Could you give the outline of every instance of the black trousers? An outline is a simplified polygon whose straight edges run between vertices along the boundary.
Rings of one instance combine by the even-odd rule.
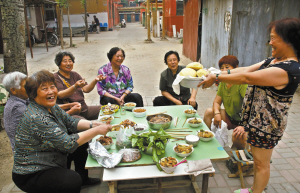
[[[132,93],[128,94],[124,99],[125,104],[126,103],[128,102],[132,102],[136,103],[136,107],[144,107],[143,102],[142,96],[140,94],[136,93]],[[109,103],[114,104],[120,105],[119,104],[115,99],[109,97],[103,96],[102,98],[101,96],[100,103],[101,105],[105,105]]]
[[[12,173],[12,177],[14,182],[22,191],[30,193],[80,193],[82,182],[80,175],[76,172],[68,169],[58,167],[54,167],[49,169],[36,172],[37,173],[23,175],[19,174]]]
[[[164,96],[160,96],[156,97],[153,101],[153,106],[162,106],[177,105],[174,103]],[[187,101],[179,100],[181,101],[183,105],[187,105]],[[196,107],[195,105],[194,109],[197,110],[198,106],[197,102],[196,103]]]

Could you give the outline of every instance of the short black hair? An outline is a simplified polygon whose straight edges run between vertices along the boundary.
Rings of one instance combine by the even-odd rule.
[[[75,58],[73,54],[67,51],[62,51],[57,54],[56,55],[55,60],[54,60],[56,65],[59,67],[61,64],[62,60],[64,56],[69,56],[73,62],[74,64],[75,62]]]
[[[108,51],[107,56],[110,62],[111,62],[111,61],[113,57],[118,51],[122,51],[124,58],[125,60],[125,54],[124,50],[118,47],[115,47],[111,48],[109,52]]]
[[[178,52],[174,51],[170,50],[172,51],[169,51],[165,54],[164,59],[165,62],[167,66],[168,65],[167,60],[168,56],[172,54],[175,54],[178,60],[179,63],[180,59]]]
[[[238,66],[239,62],[236,56],[230,55],[226,55],[228,56],[223,56],[219,61],[219,67],[220,69],[223,64],[228,64],[232,66],[234,68],[236,68]]]
[[[37,91],[40,85],[41,85],[44,83],[54,83],[55,87],[56,85],[55,79],[53,73],[50,72],[46,70],[42,70],[40,71],[39,71],[30,76],[26,81],[25,88],[27,94],[30,100],[34,100],[37,96]]]

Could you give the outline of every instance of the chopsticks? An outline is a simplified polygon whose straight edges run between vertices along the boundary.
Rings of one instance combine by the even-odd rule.
[[[166,131],[166,133],[179,132],[194,132],[192,131],[186,131],[172,130],[168,130],[170,131]]]
[[[180,123],[181,118],[177,117],[174,119],[175,123],[174,126],[177,127],[178,123],[179,121]]]
[[[170,129],[165,129],[165,131],[178,130],[183,130],[188,129],[190,128],[172,128]]]
[[[188,118],[187,116],[182,126],[183,127],[186,122]]]
[[[148,116],[156,115],[164,113],[167,113],[167,111],[163,111],[165,112],[156,113],[147,115]]]

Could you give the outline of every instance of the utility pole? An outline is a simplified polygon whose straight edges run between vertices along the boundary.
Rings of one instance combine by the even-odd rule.
[[[25,38],[25,28],[24,5],[24,0],[2,0],[2,6],[1,10],[2,14],[2,28],[3,46],[4,68],[4,72],[7,73],[15,71],[19,71],[27,75],[26,55]]]

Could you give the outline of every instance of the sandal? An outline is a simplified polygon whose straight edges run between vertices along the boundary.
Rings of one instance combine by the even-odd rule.
[[[235,190],[234,193],[253,193],[253,189],[251,188],[247,188],[249,189],[243,189]]]

